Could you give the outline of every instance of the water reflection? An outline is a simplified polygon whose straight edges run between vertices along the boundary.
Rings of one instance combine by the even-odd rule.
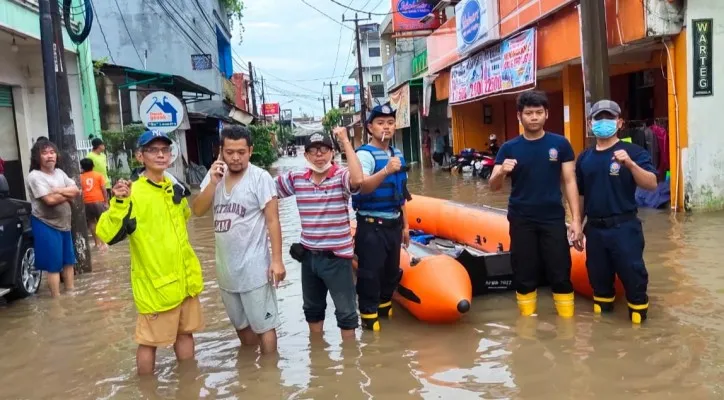
[[[724,213],[669,217],[668,212],[642,211],[647,242],[645,256],[650,274],[651,311],[648,322],[636,330],[626,320],[625,302],[620,304],[613,316],[594,317],[589,300],[577,298],[575,319],[563,322],[556,317],[549,291],[540,293],[539,316],[520,321],[512,294],[500,294],[474,299],[471,311],[457,324],[440,326],[422,324],[400,309],[379,334],[358,332],[358,342],[341,343],[330,298],[324,336],[310,338],[302,310],[299,264],[284,254],[289,276],[279,290],[281,320],[278,359],[262,357],[255,351],[239,348],[238,340],[228,321],[215,284],[213,231],[210,217],[194,218],[189,223],[192,242],[204,267],[205,290],[201,296],[208,329],[197,337],[197,361],[178,365],[171,349],[159,350],[157,378],[140,379],[135,376],[133,332],[135,317],[129,282],[129,255],[124,245],[114,247],[105,255],[95,254],[95,272],[78,277],[78,294],[52,301],[45,290],[37,297],[0,308],[0,343],[3,349],[0,378],[4,398],[143,399],[169,398],[188,399],[204,398],[349,399],[393,398],[584,399],[636,398],[643,399],[682,396],[692,399],[721,398],[724,379],[724,298],[724,272],[719,266],[724,253],[718,240],[724,229]],[[410,173],[410,191],[473,204],[506,207],[506,193],[490,193],[484,181],[440,171],[415,169]],[[284,249],[299,239],[299,221],[293,199],[281,201]],[[303,165],[302,158],[282,158],[273,172]]]

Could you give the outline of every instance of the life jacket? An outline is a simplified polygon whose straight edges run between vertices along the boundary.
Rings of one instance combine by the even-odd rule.
[[[406,172],[404,172],[406,164],[403,154],[396,148],[390,147],[392,154],[400,159],[401,163],[401,170],[396,173],[387,175],[375,191],[367,194],[361,194],[353,195],[352,200],[352,205],[354,210],[386,212],[395,212],[400,210],[401,206],[405,204],[406,199],[403,190],[406,184],[407,178]],[[390,153],[368,144],[366,144],[356,149],[370,152],[375,161],[375,166],[373,174],[383,170],[387,164],[390,157]]]

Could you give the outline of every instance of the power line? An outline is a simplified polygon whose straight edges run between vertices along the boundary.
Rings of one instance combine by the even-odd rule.
[[[141,64],[142,65],[144,64],[143,59],[140,55],[140,54],[135,44],[128,28],[124,17],[117,0],[114,0],[115,3],[120,15],[122,22],[129,37],[131,43],[138,57]]]
[[[113,63],[117,65],[113,57],[105,34],[100,20],[97,14],[96,8],[93,2],[93,0],[91,0],[91,3],[96,23],[98,26],[104,41],[106,47],[108,52],[109,57]]]
[[[310,4],[305,0],[300,0],[300,1],[324,16],[347,29],[351,30],[355,30],[345,25],[334,18],[325,13],[314,6]]]
[[[397,11],[391,11],[387,13],[379,13],[367,11],[361,9],[357,9],[343,4],[336,0],[330,0],[331,2],[347,9],[348,10],[356,12],[370,15],[381,16],[385,16],[400,13]],[[364,5],[366,6],[369,2],[369,1]],[[373,8],[374,9],[377,7]]]

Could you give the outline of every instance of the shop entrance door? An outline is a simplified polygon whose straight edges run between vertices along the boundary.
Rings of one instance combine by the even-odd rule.
[[[411,113],[410,120],[410,127],[411,155],[407,162],[420,162],[420,135],[419,118],[418,113]]]

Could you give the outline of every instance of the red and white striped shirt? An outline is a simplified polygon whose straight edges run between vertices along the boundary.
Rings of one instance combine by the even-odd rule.
[[[301,234],[301,243],[304,247],[312,250],[331,251],[337,256],[343,258],[352,258],[354,254],[353,240],[351,233],[349,211],[350,196],[357,193],[350,190],[349,170],[333,164],[324,180],[317,184],[312,181],[312,172],[309,168],[299,171],[293,171],[277,176],[276,180],[279,197],[284,198],[295,195],[300,217],[302,229]]]

